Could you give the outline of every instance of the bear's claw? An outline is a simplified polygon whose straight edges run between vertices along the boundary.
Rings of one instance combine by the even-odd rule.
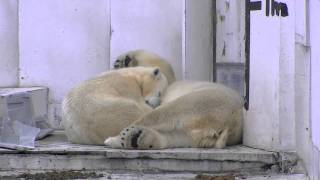
[[[105,140],[105,145],[106,145],[113,148],[134,149],[149,149],[160,148],[160,143],[161,145],[160,138],[160,134],[153,130],[144,127],[136,126],[132,126],[128,128],[126,128],[120,132],[120,135],[115,137],[111,137]]]

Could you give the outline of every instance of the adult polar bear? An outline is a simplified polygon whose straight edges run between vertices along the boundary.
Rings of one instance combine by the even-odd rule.
[[[105,144],[113,148],[138,149],[157,149],[181,147],[208,147],[223,148],[227,145],[233,145],[241,143],[242,135],[243,109],[243,102],[241,97],[234,91],[224,86],[215,83],[186,81],[178,81],[169,86],[160,106],[126,128],[117,136],[106,139]]]
[[[134,68],[128,68],[115,71],[109,71],[89,80],[73,88],[65,98],[62,104],[62,120],[68,140],[74,143],[87,144],[98,144],[103,145],[104,140],[109,137],[117,135],[121,130],[135,121],[148,112],[152,111],[152,108],[146,104],[146,101],[153,106],[159,105],[160,97],[167,86],[167,81],[164,75],[160,72],[158,68],[144,67],[136,67]]]
[[[238,93],[220,84],[207,82],[183,81],[177,81],[170,85],[165,94],[162,101],[162,105],[146,115],[126,128],[118,135],[105,140],[105,144],[113,148],[138,149],[157,149],[181,147],[208,147],[223,148],[227,145],[232,145],[241,143],[242,137],[243,111],[243,100]],[[139,52],[140,56],[144,55]]]

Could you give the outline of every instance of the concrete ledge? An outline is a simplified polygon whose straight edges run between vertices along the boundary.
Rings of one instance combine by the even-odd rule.
[[[204,160],[198,161],[167,159],[165,160],[161,159],[108,159],[104,156],[100,155],[49,155],[40,155],[18,154],[10,154],[12,155],[0,156],[0,162],[1,170],[19,170],[23,169],[36,170],[97,170],[124,171],[153,172],[235,172],[239,173],[250,172],[260,172],[264,171],[265,163],[249,162],[223,162]]]
[[[54,134],[43,140],[37,142],[36,148],[32,150],[21,151],[4,149],[0,149],[0,170],[95,170],[126,171],[153,172],[202,172],[219,173],[223,172],[246,173],[257,173],[278,172],[280,168],[278,160],[279,154],[275,152],[269,152],[261,150],[249,148],[244,146],[234,146],[223,149],[195,149],[191,148],[158,150],[124,150],[110,149],[103,146],[95,146],[71,144],[67,142],[66,138],[62,132],[55,132]]]

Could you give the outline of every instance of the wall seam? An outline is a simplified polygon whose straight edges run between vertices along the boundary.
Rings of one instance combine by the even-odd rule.
[[[186,6],[187,0],[182,0],[183,11],[182,12],[182,77],[184,81],[186,78],[186,72],[187,74],[186,69],[186,32],[187,34],[186,29]]]
[[[20,56],[21,52],[19,51],[21,51],[20,46],[20,9],[21,11],[20,6],[20,0],[17,0],[17,46],[18,50],[17,51],[18,55],[16,56],[18,56],[17,71],[17,87],[20,87],[21,85],[21,73],[20,62],[21,64]]]
[[[108,62],[108,66],[109,64],[108,70],[112,69],[111,66],[112,68],[111,59],[111,43],[112,41],[111,40],[113,31],[112,33],[112,11],[111,12],[112,6],[112,0],[109,0],[109,23],[110,21],[109,26],[109,43],[108,41],[109,45],[109,51]]]

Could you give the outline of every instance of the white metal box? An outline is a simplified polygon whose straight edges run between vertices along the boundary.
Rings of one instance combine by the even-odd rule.
[[[48,89],[41,87],[34,87],[30,88],[1,88],[0,91],[0,146],[9,148],[32,147],[34,146],[34,142],[36,138],[39,139],[45,136],[52,131],[47,122],[48,116],[47,102],[48,96]]]

